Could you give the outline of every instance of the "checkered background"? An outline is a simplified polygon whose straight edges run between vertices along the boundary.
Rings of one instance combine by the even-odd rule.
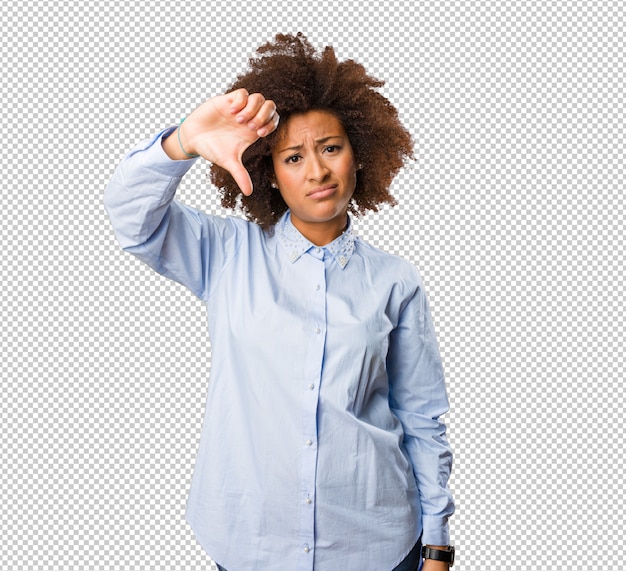
[[[387,83],[382,92],[394,102],[415,139],[417,159],[393,183],[399,206],[358,221],[357,232],[373,244],[414,261],[425,278],[443,356],[452,408],[447,418],[455,462],[451,483],[458,507],[450,525],[460,570],[623,569],[624,547],[624,2],[616,1],[509,0],[346,2],[224,2],[24,0],[3,5],[1,13],[1,204],[0,566],[1,570],[213,570],[182,517],[199,437],[210,359],[203,305],[182,287],[156,275],[117,247],[102,204],[102,192],[121,156],[138,141],[175,122],[209,96],[220,93],[245,66],[254,49],[280,32],[303,31],[316,46],[334,45],[340,58],[354,58]],[[207,178],[207,164],[197,164],[183,180],[180,198],[210,213],[221,212]]]

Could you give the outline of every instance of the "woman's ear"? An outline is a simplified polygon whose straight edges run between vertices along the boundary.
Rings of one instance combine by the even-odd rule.
[[[278,186],[275,174],[273,172],[270,176],[270,182],[271,188],[276,189],[278,189]]]

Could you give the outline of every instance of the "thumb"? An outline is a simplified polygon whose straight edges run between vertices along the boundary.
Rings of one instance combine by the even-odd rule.
[[[253,190],[253,186],[251,178],[248,172],[241,161],[234,161],[223,167],[229,172],[244,195],[248,196],[252,194]]]

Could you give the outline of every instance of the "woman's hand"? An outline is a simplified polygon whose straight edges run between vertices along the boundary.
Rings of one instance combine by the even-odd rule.
[[[450,568],[448,563],[434,560],[430,559],[426,559],[423,564],[422,571],[448,571]]]
[[[180,133],[173,133],[163,143],[164,150],[173,160],[190,158],[182,152],[180,142],[187,153],[200,155],[207,160],[229,171],[244,194],[250,195],[253,189],[250,177],[242,162],[243,152],[261,137],[267,136],[277,128],[279,119],[274,102],[266,99],[259,93],[249,94],[244,88],[230,93],[214,97],[206,101],[193,111],[178,128]]]

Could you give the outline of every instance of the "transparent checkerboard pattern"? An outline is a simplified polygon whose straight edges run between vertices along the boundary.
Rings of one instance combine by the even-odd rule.
[[[387,82],[382,92],[394,102],[416,141],[416,158],[393,183],[399,205],[357,221],[357,233],[373,244],[414,261],[424,277],[438,333],[452,406],[446,418],[456,458],[451,483],[458,507],[450,525],[460,570],[619,568],[624,555],[624,3],[614,1],[388,2],[369,6],[360,2],[292,3],[277,0],[252,6],[230,1],[204,3],[25,0],[2,8],[2,162],[0,426],[0,568],[8,570],[215,569],[186,524],[183,516],[201,425],[211,357],[204,306],[182,287],[161,278],[118,248],[102,205],[102,192],[117,162],[138,141],[175,122],[209,96],[220,93],[244,67],[256,47],[280,32],[304,31],[316,46],[334,45],[341,58],[354,58]],[[207,165],[198,163],[183,180],[179,198],[210,213],[224,214],[207,180]]]

